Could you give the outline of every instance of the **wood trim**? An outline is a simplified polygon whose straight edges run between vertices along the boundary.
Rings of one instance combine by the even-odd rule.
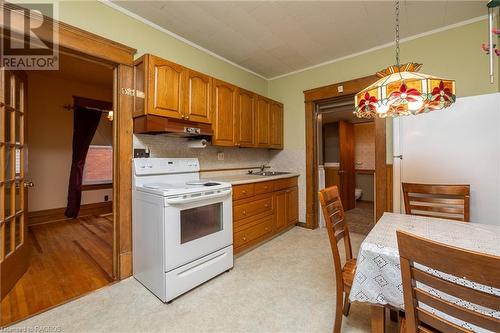
[[[133,64],[133,58],[137,50],[122,44],[97,35],[83,30],[63,22],[57,21],[47,17],[35,16],[30,17],[32,24],[40,23],[40,27],[37,31],[37,36],[43,40],[51,40],[52,30],[53,25],[57,25],[59,32],[59,44],[61,52],[75,53],[89,56],[114,64]],[[14,19],[10,26],[11,30],[24,34],[24,20],[18,16],[14,16]],[[22,9],[20,5],[6,4],[1,4],[2,10]],[[27,12],[24,12],[24,16],[27,17]],[[42,22],[49,23],[41,25]]]
[[[315,111],[315,103],[312,101],[305,102],[306,150],[306,228],[315,229],[318,225],[318,179],[317,156],[317,146],[315,141],[317,134],[315,120],[316,120]]]
[[[344,97],[349,95],[353,95],[357,93],[366,87],[373,83],[379,79],[376,75],[371,75],[364,77],[358,78],[353,80],[345,81],[322,87],[312,89],[304,91],[304,97],[305,102],[317,102],[322,100],[331,99],[339,97]],[[338,92],[338,86],[343,86],[343,92],[341,93]]]
[[[394,208],[393,203],[394,200],[393,195],[393,185],[394,187],[393,178],[393,165],[391,164],[387,164],[386,167],[387,172],[386,173],[386,191],[387,191],[386,195],[387,201],[386,199],[387,204],[386,209],[387,212],[393,212]]]
[[[375,188],[375,223],[381,218],[387,207],[387,181],[386,158],[386,119],[382,118],[376,118],[375,121]],[[388,192],[392,192],[392,189]]]
[[[132,270],[132,212],[131,208],[132,204],[132,169],[133,145],[132,141],[133,125],[133,97],[120,93],[121,89],[125,87],[133,87],[133,66],[119,65],[115,69],[114,98],[115,114],[115,120],[113,121],[114,143],[113,173],[113,183],[117,185],[113,188],[114,205],[113,207],[115,228],[114,247],[114,258],[115,276],[121,279],[131,276]]]
[[[28,214],[28,225],[34,225],[53,222],[64,220],[71,220],[71,218],[68,218],[65,214],[66,207],[60,207],[62,208],[57,208],[38,211],[30,212]],[[78,217],[86,216],[91,215],[99,215],[112,213],[112,201],[107,201],[109,202],[104,202],[88,204],[81,205],[80,211]]]
[[[304,91],[305,110],[306,154],[306,228],[315,229],[318,225],[318,181],[317,154],[315,114],[316,104],[321,101],[341,99],[354,94],[378,80],[376,74],[364,77]],[[385,119],[375,119],[376,151],[375,157],[376,163],[375,175],[379,174],[375,181],[376,189],[376,220],[378,220],[386,209],[388,202],[387,193],[392,192],[392,188],[387,192],[386,147],[386,126]],[[338,93],[338,87],[343,85],[343,93]]]
[[[88,191],[106,189],[112,189],[113,187],[113,183],[105,183],[103,184],[94,184],[82,185],[81,191]]]

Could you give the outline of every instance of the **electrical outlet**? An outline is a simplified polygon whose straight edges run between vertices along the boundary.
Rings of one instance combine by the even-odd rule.
[[[223,152],[219,152],[218,154],[217,152],[217,158],[219,161],[223,161],[224,159],[224,154]]]
[[[145,149],[134,149],[134,158],[148,158],[150,156],[149,152]]]

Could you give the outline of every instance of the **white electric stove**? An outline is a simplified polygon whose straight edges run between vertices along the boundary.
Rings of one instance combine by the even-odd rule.
[[[197,158],[134,158],[133,219],[133,259],[134,277],[164,302],[168,302],[200,284],[228,270],[233,267],[232,211],[231,184],[200,179],[199,173],[200,167]]]

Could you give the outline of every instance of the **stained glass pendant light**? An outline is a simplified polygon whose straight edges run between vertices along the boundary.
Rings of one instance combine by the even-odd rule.
[[[424,74],[418,73],[423,64],[415,63],[407,63],[400,66],[399,55],[399,1],[395,1],[396,8],[395,12],[396,20],[396,65],[390,66],[384,70],[376,73],[380,79],[357,94],[355,96],[355,109],[354,113],[360,118],[389,117],[396,117],[406,115],[414,115],[442,109],[450,106],[456,100],[455,91],[455,81]]]

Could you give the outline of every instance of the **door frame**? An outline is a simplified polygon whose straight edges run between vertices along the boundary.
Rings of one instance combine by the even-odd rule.
[[[76,56],[89,61],[105,64],[114,68],[113,97],[114,118],[113,127],[113,274],[115,279],[123,279],[132,275],[132,214],[131,210],[132,202],[132,146],[133,124],[132,116],[133,106],[133,67],[134,55],[138,50],[45,16],[41,17],[31,16],[30,20],[40,23],[39,36],[42,40],[51,40],[52,26],[57,26],[59,41],[59,53]],[[16,19],[11,22],[10,29],[24,34],[24,19],[20,16],[12,16]],[[20,9],[20,6],[12,4],[1,4],[0,10],[7,10]],[[50,23],[42,26],[41,22]],[[22,12],[27,16],[26,10]],[[0,34],[4,38],[8,37]]]
[[[352,96],[379,79],[376,74],[351,80],[340,82],[330,85],[304,91],[305,114],[306,152],[306,223],[301,225],[312,230],[318,227],[318,148],[316,144],[317,130],[316,122],[317,112],[317,104],[321,102],[330,101],[334,102],[347,96]],[[388,190],[388,186],[392,186],[392,170],[392,165],[386,163],[386,119],[377,118],[374,120],[375,126],[375,218],[376,222],[385,212],[391,210],[387,207],[392,207],[392,187]]]

